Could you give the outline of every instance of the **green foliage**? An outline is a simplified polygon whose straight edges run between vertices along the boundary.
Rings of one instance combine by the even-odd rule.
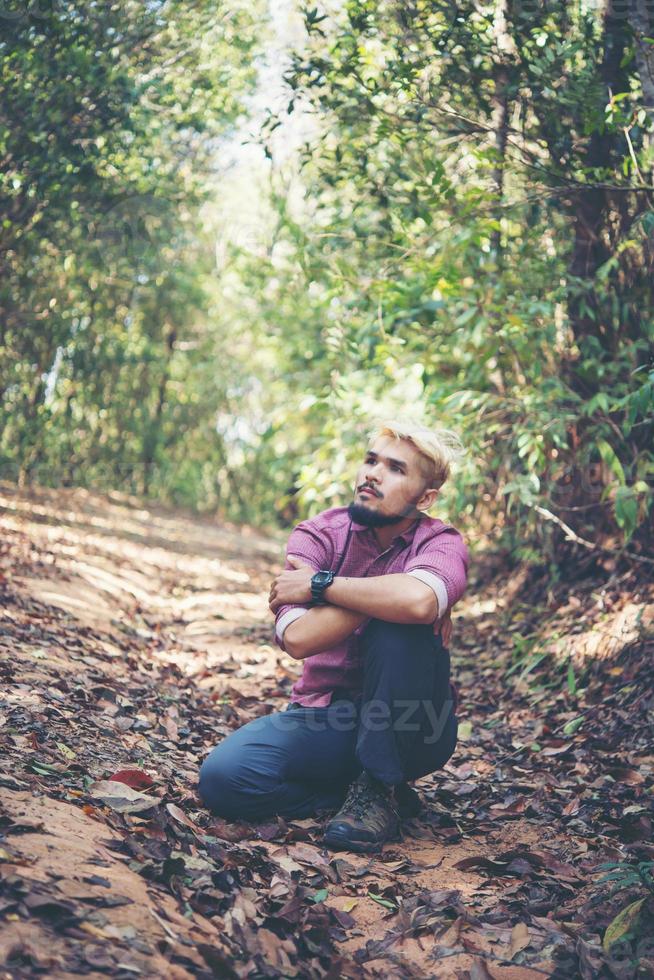
[[[206,199],[217,137],[225,134],[243,109],[243,97],[254,81],[255,6],[236,3],[226,7],[217,1],[91,4],[83,8],[67,0],[0,11],[4,32],[0,45],[0,76],[5,94],[0,112],[0,156],[4,164],[0,182],[2,276],[0,283],[1,460],[3,473],[23,481],[85,483],[157,494],[197,506],[211,487],[223,447],[214,423],[221,391],[206,364],[214,358],[218,339],[208,327],[212,243],[198,234],[200,205]]]
[[[516,560],[542,561],[552,575],[564,577],[573,546],[562,542],[562,524],[587,541],[644,548],[652,515],[654,386],[651,255],[654,144],[648,76],[630,18],[588,3],[355,2],[306,8],[304,42],[293,52],[287,72],[289,113],[313,122],[298,161],[277,165],[275,146],[287,114],[272,110],[261,128],[261,142],[272,163],[269,201],[261,203],[257,246],[229,248],[216,279],[209,230],[200,232],[199,207],[215,189],[208,180],[217,143],[241,113],[265,38],[253,7],[212,2],[92,5],[83,16],[63,0],[40,15],[13,19],[0,46],[2,79],[10,95],[0,110],[4,266],[0,289],[4,432],[0,444],[3,472],[21,479],[119,486],[190,506],[220,508],[237,520],[291,522],[316,510],[348,501],[353,471],[373,417],[403,414],[458,429],[469,450],[438,508],[472,537],[483,531]],[[574,693],[574,675],[561,681]]]
[[[604,894],[602,900],[607,900],[617,894],[632,888],[636,888],[654,896],[654,861],[646,862],[623,861],[621,862],[608,862],[600,866],[600,869],[608,872],[599,879],[598,884],[604,884],[611,882],[609,892]]]
[[[623,965],[628,958],[633,968],[637,968],[639,957],[638,952],[640,939],[651,936],[652,922],[652,901],[654,897],[654,861],[645,861],[626,860],[600,865],[600,870],[609,871],[598,879],[597,885],[602,886],[602,892],[593,900],[593,904],[606,904],[617,894],[630,893],[632,900],[620,910],[607,927],[603,937],[603,948],[611,957],[620,958]]]
[[[542,512],[561,519],[584,538],[645,538],[652,502],[652,293],[648,196],[637,189],[651,177],[651,114],[645,108],[630,22],[589,6],[557,2],[525,11],[518,5],[504,4],[347,3],[340,12],[313,7],[306,15],[307,40],[288,73],[293,106],[308,103],[323,126],[304,153],[302,177],[309,203],[300,218],[289,218],[287,201],[281,202],[279,235],[287,249],[264,273],[270,283],[261,315],[270,325],[289,391],[287,407],[277,413],[276,427],[304,433],[297,499],[301,514],[348,498],[347,480],[334,483],[334,471],[350,469],[370,416],[402,411],[459,429],[471,452],[447,493],[444,509],[473,532],[486,527],[510,553],[563,558],[560,528]]]

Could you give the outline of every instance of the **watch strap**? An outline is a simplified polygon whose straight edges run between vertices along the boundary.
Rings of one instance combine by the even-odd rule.
[[[316,604],[325,604],[324,593],[329,586],[333,583],[335,576],[334,572],[330,570],[322,570],[312,577],[311,582],[311,587],[312,601]],[[323,580],[316,581],[319,575]]]

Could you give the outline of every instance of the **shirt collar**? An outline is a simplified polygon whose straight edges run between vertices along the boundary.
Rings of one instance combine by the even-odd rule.
[[[393,539],[388,548],[392,547],[398,542],[409,543],[412,539],[417,529],[422,518],[418,517],[406,530]],[[372,535],[373,529],[366,525],[353,521],[352,522],[352,530],[357,533],[369,531]]]

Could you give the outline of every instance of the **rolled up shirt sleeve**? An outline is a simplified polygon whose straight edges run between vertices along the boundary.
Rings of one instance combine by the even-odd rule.
[[[307,522],[303,522],[294,529],[289,538],[286,551],[285,569],[293,568],[288,559],[292,556],[302,560],[316,571],[330,568],[333,558],[327,541]],[[290,624],[308,612],[311,607],[309,604],[285,604],[277,610],[275,618],[275,642],[281,649],[285,651],[283,640],[284,632]]]
[[[438,606],[438,619],[442,618],[464,594],[467,584],[469,557],[468,548],[460,533],[455,528],[447,528],[438,535],[426,542],[405,566],[404,572],[417,578],[431,588],[436,595]]]

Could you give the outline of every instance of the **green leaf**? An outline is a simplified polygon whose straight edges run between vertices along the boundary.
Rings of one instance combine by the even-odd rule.
[[[328,889],[321,889],[315,893],[311,898],[312,901],[317,904],[325,901],[328,896]]]
[[[50,764],[38,762],[32,762],[28,764],[27,768],[39,774],[43,775],[62,774],[62,768]]]
[[[611,947],[624,937],[638,928],[640,916],[640,912],[646,899],[642,898],[629,905],[616,916],[607,928],[603,940],[603,947],[606,952],[609,952]]]
[[[61,742],[57,742],[56,744],[59,750],[65,758],[72,762],[76,757],[76,753],[71,749],[65,743]]]
[[[479,312],[477,307],[470,307],[458,316],[455,321],[456,325],[459,327],[463,326],[470,322]]]
[[[573,734],[580,729],[584,721],[584,717],[580,716],[570,721],[564,726],[563,731],[565,735],[569,735]]]
[[[376,894],[369,891],[367,896],[378,904],[388,909],[396,911],[398,907],[395,903],[383,898],[382,896]]]
[[[577,685],[573,666],[572,661],[569,660],[567,670],[567,685],[568,691],[572,696],[576,695]]]
[[[584,414],[591,416],[597,408],[601,409],[604,413],[608,413],[610,409],[610,405],[609,398],[606,392],[601,391],[595,394],[586,404],[584,408]]]
[[[470,738],[472,731],[472,723],[469,721],[464,721],[459,724],[458,729],[458,738],[464,741],[468,740]]]
[[[611,445],[604,439],[597,440],[597,447],[600,453],[601,458],[610,471],[614,474],[621,485],[625,485],[626,481],[624,471],[621,463]]]
[[[638,500],[631,487],[619,487],[615,498],[614,509],[616,521],[618,525],[624,532],[626,542],[631,538],[637,526],[638,520]]]

